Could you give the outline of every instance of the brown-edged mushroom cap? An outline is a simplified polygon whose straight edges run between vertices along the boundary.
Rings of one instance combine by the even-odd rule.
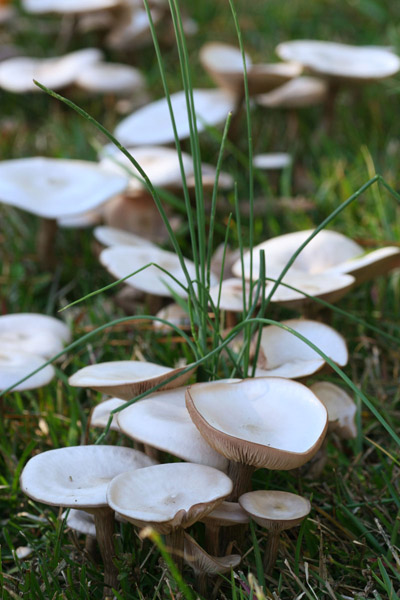
[[[87,161],[34,157],[0,162],[0,201],[49,219],[81,213],[94,208],[125,189],[127,184],[127,177],[110,173],[103,170],[95,163]]]
[[[232,490],[232,482],[229,477],[220,471],[208,466],[189,463],[168,463],[134,471],[129,471],[114,478],[108,487],[107,498],[110,507],[134,524],[140,527],[151,524],[160,533],[166,534],[180,527],[186,528],[190,526],[216,507]]]
[[[313,40],[294,40],[279,44],[276,49],[278,56],[284,60],[294,60],[308,68],[312,72],[328,78],[352,82],[367,82],[387,78],[397,73],[400,69],[400,59],[391,51],[384,47],[372,46],[357,46],[327,41]]]
[[[49,358],[61,351],[65,343],[69,341],[71,337],[70,331],[66,324],[60,320],[49,316],[33,313],[18,313],[0,316],[0,344],[2,351],[6,350],[16,351],[21,350],[25,352]]]
[[[209,555],[190,535],[185,532],[184,537],[184,561],[193,569],[196,574],[204,574],[215,575],[221,573],[225,573],[237,567],[241,561],[241,555],[230,555],[219,557]]]
[[[267,93],[256,96],[256,102],[262,106],[269,108],[290,109],[294,109],[318,105],[322,103],[326,100],[328,93],[328,85],[324,80],[314,77],[300,76]]]
[[[113,276],[120,279],[150,263],[155,263],[126,280],[126,283],[135,288],[153,295],[168,297],[172,295],[170,289],[179,296],[186,297],[187,293],[185,289],[188,285],[187,281],[177,254],[163,250],[154,246],[150,252],[148,247],[141,248],[129,246],[115,246],[104,249],[100,255],[100,261]],[[196,277],[195,264],[191,261],[185,258],[185,264],[192,282]],[[184,287],[180,285],[166,273],[176,278]],[[164,271],[154,265],[161,267]]]
[[[163,98],[138,110],[123,120],[115,130],[115,135],[120,142],[126,146],[167,144],[174,141],[174,133],[171,123],[167,100]],[[228,114],[234,107],[234,97],[227,92],[221,90],[193,89],[193,95],[197,120],[197,127],[199,132],[203,131],[206,126],[218,125],[226,120]],[[187,112],[185,93],[182,91],[169,95],[175,117],[178,137],[182,140],[190,135],[190,130]]]
[[[0,390],[7,389],[43,365],[45,361],[43,357],[21,351],[13,351],[2,348],[0,351]],[[47,365],[25,381],[13,387],[13,391],[20,391],[33,389],[41,387],[51,381],[55,375],[55,371],[53,365]]]
[[[29,460],[22,472],[20,482],[22,491],[34,500],[51,505],[86,509],[107,506],[106,493],[108,483],[117,475],[125,471],[154,465],[155,461],[143,453],[133,449],[119,446],[89,445],[61,448],[47,451],[37,455]]]
[[[257,364],[256,376],[270,376],[287,377],[293,379],[310,375],[324,366],[325,360],[312,348],[289,331],[276,325],[270,325],[262,329],[261,344]],[[302,319],[292,319],[281,322],[284,327],[289,327],[309,340],[334,362],[340,366],[346,366],[348,359],[348,352],[346,343],[343,337],[331,327],[317,321]]]
[[[74,387],[87,387],[124,400],[129,400],[175,375],[179,376],[164,385],[160,389],[171,389],[184,384],[191,376],[195,369],[191,369],[186,373],[179,375],[186,367],[182,367],[175,369],[144,361],[125,360],[127,361],[112,361],[90,365],[79,370],[69,378],[69,384]]]
[[[103,401],[94,407],[91,413],[90,418],[90,426],[93,427],[104,428],[107,426],[109,419],[111,415],[111,411],[124,405],[125,401],[118,398],[111,398]],[[118,424],[117,415],[113,415],[113,418],[109,429],[116,431],[121,432],[121,430]]]
[[[243,494],[239,499],[239,503],[245,512],[260,525],[273,532],[277,532],[294,527],[300,524],[305,517],[309,514],[311,507],[309,500],[293,493],[271,490],[259,490]]]
[[[255,378],[229,384],[220,383],[206,384],[196,384],[188,387],[186,394],[186,401],[191,418],[202,435],[211,446],[232,461],[257,468],[282,469],[286,470],[298,467],[306,462],[316,453],[324,438],[327,426],[327,415],[325,407],[310,390],[301,384],[286,379],[276,378]]]
[[[193,423],[186,408],[185,399],[186,387],[172,390],[157,392],[125,409],[118,414],[118,423],[123,433],[136,440],[177,456],[185,461],[208,465],[221,470],[227,470],[227,460],[207,444]]]
[[[343,389],[336,385],[329,382],[322,381],[313,384],[310,388],[326,407],[328,414],[329,430],[334,431],[341,437],[345,439],[352,439],[357,437],[357,427],[355,422],[355,418],[357,410],[356,404],[353,400]]]

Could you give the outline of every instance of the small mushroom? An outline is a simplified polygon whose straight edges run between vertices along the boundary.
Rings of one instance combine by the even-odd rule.
[[[159,465],[135,471],[129,471],[114,478],[108,487],[107,498],[110,507],[138,527],[151,526],[160,533],[166,535],[166,544],[179,569],[182,570],[183,554],[183,534],[184,530],[213,510],[232,491],[232,482],[223,472],[208,466],[189,463],[172,463]]]
[[[81,69],[79,74],[74,83],[79,87],[88,92],[102,94],[122,95],[138,94],[143,93],[145,86],[144,78],[139,70],[129,65],[116,63],[96,62]]]
[[[127,231],[107,226],[97,226],[93,232],[96,239],[103,247],[121,246],[121,245],[125,246],[129,245],[142,247],[144,246],[153,247],[154,245],[151,241],[131,233]]]
[[[267,574],[271,572],[275,564],[279,545],[279,539],[281,531],[298,526],[309,513],[311,509],[310,503],[307,499],[293,493],[271,490],[260,490],[247,493],[239,497],[239,504],[248,515],[257,523],[268,530],[269,534],[267,547],[264,556],[264,567]]]
[[[21,391],[33,389],[41,387],[51,381],[55,375],[55,371],[52,365],[41,368],[45,360],[42,356],[27,353],[20,350],[7,350],[2,348],[0,351],[0,390],[5,390],[12,386],[14,391]],[[31,376],[25,381],[17,385],[14,385],[20,380],[41,367],[40,371]]]
[[[89,423],[90,427],[106,428],[108,422],[111,415],[111,411],[124,405],[125,401],[118,398],[111,398],[106,400],[105,400],[95,406],[91,412]],[[119,432],[121,432],[116,415],[114,415],[109,429]]]
[[[357,435],[357,427],[355,421],[357,409],[356,405],[351,397],[340,387],[330,382],[321,381],[313,384],[310,388],[325,406],[328,413],[328,431],[332,431],[336,432],[338,436],[344,439],[354,439]]]
[[[67,325],[58,319],[49,316],[33,313],[17,313],[0,316],[0,345],[3,353],[6,350],[15,351],[22,350],[23,352],[49,358],[61,351],[65,343],[69,342],[71,338],[71,334]]]
[[[105,595],[111,587],[118,587],[117,571],[113,561],[115,554],[113,539],[114,529],[114,514],[107,505],[106,496],[107,484],[118,474],[130,469],[138,469],[154,464],[154,461],[142,453],[129,448],[110,446],[94,445],[63,448],[48,451],[37,455],[29,460],[21,474],[20,483],[23,492],[36,501],[50,505],[81,509],[93,514],[97,538],[104,564]]]
[[[187,367],[181,367],[175,369],[144,361],[125,361],[115,361],[93,364],[79,370],[69,378],[69,384],[74,387],[86,387],[125,400],[130,400],[175,375],[179,375],[170,382],[162,386],[163,390],[178,387],[188,381],[196,368],[191,369],[185,373],[180,375]]]
[[[256,96],[256,102],[260,105],[271,109],[275,108],[280,109],[295,109],[313,106],[323,103],[326,99],[328,91],[328,86],[325,81],[316,77],[311,77],[304,76],[295,78],[281,86],[267,93]]]
[[[220,527],[233,527],[247,525],[249,521],[247,514],[245,513],[237,502],[224,501],[215,509],[201,520],[205,523],[205,544],[207,551],[214,555],[218,555],[220,551]]]

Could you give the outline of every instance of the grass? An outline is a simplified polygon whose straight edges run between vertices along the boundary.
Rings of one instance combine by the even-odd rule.
[[[359,437],[348,443],[333,437],[328,444],[328,462],[320,480],[307,479],[306,472],[255,472],[254,487],[283,489],[312,497],[313,511],[298,535],[284,534],[277,569],[264,583],[258,557],[266,541],[264,532],[255,526],[250,548],[238,572],[223,582],[217,597],[237,599],[268,598],[397,599],[399,594],[399,556],[400,499],[398,485],[398,446],[371,411],[359,402]],[[22,467],[34,452],[84,442],[89,409],[100,398],[95,393],[70,389],[65,378],[92,359],[99,361],[135,357],[172,365],[187,351],[185,345],[132,322],[117,330],[105,329],[63,358],[58,367],[59,378],[40,391],[8,394],[3,400],[0,427],[0,475],[1,555],[0,586],[3,598],[101,598],[102,574],[81,552],[82,541],[65,531],[55,511],[30,501],[19,492],[18,479]],[[302,111],[299,135],[293,145],[295,172],[284,176],[274,194],[266,195],[264,214],[254,216],[254,242],[294,229],[317,226],[378,171],[387,183],[396,188],[398,165],[398,78],[368,88],[355,104],[350,92],[341,96],[333,133],[329,136],[320,129],[321,109]],[[110,280],[92,254],[90,231],[63,231],[56,244],[60,263],[54,275],[41,271],[35,261],[34,245],[37,220],[29,215],[3,206],[1,210],[1,312],[33,311],[55,314],[61,307],[108,284]],[[398,46],[399,7],[367,0],[351,3],[294,1],[289,4],[271,0],[268,4],[235,2],[244,45],[257,58],[271,56],[275,44],[289,38],[311,37]],[[363,286],[339,303],[340,308],[378,327],[373,331],[332,311],[332,324],[347,337],[352,360],[344,372],[395,432],[399,427],[398,352],[399,274],[394,275]],[[18,97],[2,92],[1,126],[7,130],[0,140],[1,155],[6,158],[38,154],[94,159],[93,140],[104,142],[103,136],[79,116],[46,96]],[[186,573],[184,586],[165,569],[150,539],[139,539],[132,529],[121,524],[117,538],[121,588],[117,598],[146,600],[163,598],[193,597],[191,573]],[[333,227],[359,240],[399,240],[399,202],[381,185],[374,184],[334,219]],[[198,86],[210,83],[198,63],[198,46],[208,39],[236,40],[235,24],[226,2],[203,2],[187,8],[199,22],[199,34],[187,42],[192,81]],[[72,322],[74,339],[124,314],[113,305],[111,289],[67,310],[64,316]],[[253,151],[287,150],[285,113],[270,115],[258,107],[252,113]],[[237,204],[245,207],[249,197],[246,126],[243,120],[235,146],[227,145],[221,166],[237,177]],[[2,34],[6,41],[18,41],[29,53],[45,54],[55,37],[37,27],[38,19],[27,19]],[[233,192],[225,200],[234,215],[231,219],[216,206],[215,243],[223,241],[228,222],[231,245],[248,244],[250,223],[243,210],[239,228]],[[78,104],[111,130],[119,118],[96,99],[85,102]],[[177,49],[173,46],[161,52],[166,68],[166,80],[171,91],[182,88],[176,68]],[[146,66],[154,94],[162,94],[162,85],[156,74],[154,52],[150,47],[131,60]],[[311,198],[311,207],[305,212],[280,209],[275,197],[280,193]],[[221,136],[210,132],[201,136],[202,159],[217,163]],[[176,240],[185,256],[194,255],[187,228],[183,227]],[[293,312],[268,306],[267,318],[280,320],[292,316]],[[16,558],[16,548],[29,545],[34,551],[27,559]],[[255,198],[265,197],[267,187],[255,177]],[[95,442],[98,434],[89,432],[89,440]],[[379,333],[380,329],[393,336],[392,340]],[[113,433],[106,442],[117,441]]]

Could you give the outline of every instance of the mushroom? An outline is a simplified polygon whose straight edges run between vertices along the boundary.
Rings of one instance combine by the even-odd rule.
[[[183,554],[183,534],[184,530],[213,510],[232,491],[232,481],[223,472],[208,466],[189,463],[169,463],[133,471],[129,471],[114,478],[108,487],[107,498],[110,507],[138,527],[151,526],[160,533],[166,536],[166,544],[179,569],[182,570]]]
[[[125,401],[118,398],[110,398],[103,401],[96,405],[91,412],[89,420],[89,426],[91,427],[106,428],[112,411],[117,408],[119,408],[125,404]],[[110,425],[110,429],[119,432],[121,432],[118,422],[117,416],[118,415],[114,414]]]
[[[311,509],[310,502],[305,498],[293,493],[271,490],[260,490],[252,492],[246,493],[239,497],[239,504],[248,515],[257,523],[268,530],[269,534],[267,547],[264,556],[264,566],[266,573],[270,573],[275,564],[279,545],[279,539],[281,531],[298,526],[309,513]]]
[[[0,162],[0,201],[30,212],[43,218],[42,226],[38,239],[38,253],[42,263],[48,264],[54,255],[53,242],[56,231],[56,219],[65,216],[75,215],[95,208],[111,197],[122,191],[127,186],[127,178],[122,176],[107,172],[94,163],[87,161],[35,157]]]
[[[283,327],[289,327],[305,337],[323,352],[335,363],[342,367],[348,363],[348,352],[346,343],[343,337],[331,327],[317,321],[302,319],[291,319],[282,322],[283,328],[276,325],[267,326],[262,329],[261,340],[257,364],[256,377],[283,377],[293,379],[308,376],[318,371],[326,364],[324,359],[313,349]]]
[[[129,400],[149,390],[154,387],[177,374],[177,377],[159,389],[168,389],[177,387],[188,381],[194,372],[195,367],[182,374],[187,367],[181,367],[175,369],[144,361],[115,361],[93,364],[79,370],[69,378],[69,384],[74,387],[86,387],[125,400]]]
[[[81,509],[93,514],[97,538],[104,565],[104,573],[105,595],[111,587],[118,587],[117,570],[113,561],[115,553],[113,540],[114,528],[114,514],[107,505],[106,496],[107,484],[117,475],[125,471],[153,465],[154,461],[142,453],[129,448],[112,446],[93,445],[63,448],[48,451],[37,455],[29,460],[21,474],[20,483],[23,492],[36,501],[50,505]]]
[[[265,378],[245,379],[238,382],[228,383],[215,382],[206,384],[199,383],[188,387],[186,394],[187,408],[194,423],[207,442],[230,461],[228,471],[234,483],[234,489],[228,500],[235,501],[243,493],[249,490],[252,474],[255,468],[281,469],[288,470],[300,466],[310,460],[322,444],[327,428],[327,415],[325,407],[311,391],[301,384],[284,378]]]
[[[88,92],[104,94],[121,95],[139,94],[144,91],[145,85],[143,76],[139,70],[127,64],[97,62],[81,69],[79,74],[75,81],[76,85]]]
[[[49,316],[33,313],[17,313],[0,316],[0,345],[3,353],[5,350],[16,351],[21,350],[25,353],[34,354],[45,358],[49,358],[61,351],[65,343],[69,342],[71,338],[71,334],[67,325],[58,319]]]
[[[154,245],[151,241],[127,231],[107,226],[97,226],[93,232],[95,238],[103,247],[118,246],[125,246],[129,245],[143,247],[143,246],[154,247]]]
[[[237,502],[232,502],[224,501],[215,509],[201,520],[205,525],[205,544],[207,551],[214,555],[219,554],[220,550],[220,527],[231,527],[247,525],[249,521],[247,514],[243,511]]]
[[[104,10],[113,8],[121,4],[121,0],[23,0],[22,5],[25,11],[34,14],[54,13],[63,14],[75,14],[88,13],[92,11]]]
[[[205,69],[217,85],[234,92],[242,98],[244,93],[243,57],[240,49],[234,46],[219,42],[208,42],[200,49],[200,61]],[[267,92],[282,85],[294,77],[300,75],[302,68],[298,63],[291,63],[259,64],[253,65],[249,56],[245,55],[248,88],[251,95]]]
[[[326,99],[328,91],[328,87],[325,81],[319,78],[302,76],[295,78],[270,92],[256,96],[256,103],[267,108],[288,109],[295,109],[313,106],[323,103]]]
[[[8,350],[1,347],[0,354],[0,391],[5,390],[12,386],[12,391],[21,391],[33,389],[41,387],[51,381],[55,375],[55,371],[53,365],[48,365],[42,368],[44,361],[43,357],[35,354],[31,354],[18,350]],[[18,385],[14,385],[20,380],[26,377],[38,368],[40,370]]]
[[[163,98],[136,111],[119,123],[115,131],[115,135],[120,142],[127,147],[130,146],[168,144],[175,140],[173,128],[171,122],[167,100]],[[229,112],[234,108],[234,99],[232,95],[222,90],[192,89],[197,119],[197,129],[199,133],[204,130],[206,126],[213,126],[225,121]],[[173,110],[176,122],[178,139],[183,139],[189,137],[190,131],[184,90],[170,95]]]
[[[190,331],[191,329],[190,317],[187,311],[182,308],[178,303],[172,303],[158,310],[156,315],[158,318],[166,321],[185,331]],[[166,333],[171,333],[172,328],[169,325],[153,319],[152,324],[157,331],[162,331]]]
[[[103,56],[100,50],[93,48],[88,48],[70,53],[63,56],[50,58],[13,57],[0,62],[0,87],[8,91],[16,93],[35,92],[40,92],[41,90],[34,82],[34,80],[51,89],[56,90],[71,85],[75,80],[81,71],[97,63]]]
[[[201,464],[208,465],[226,472],[227,466],[227,460],[207,444],[191,420],[185,404],[185,395],[186,387],[181,387],[172,390],[156,392],[143,400],[128,407],[118,414],[118,423],[121,431],[131,438],[162,451],[170,453],[186,461]]]
[[[330,382],[321,381],[313,384],[310,388],[325,406],[328,413],[328,431],[334,431],[340,437],[344,439],[354,439],[357,435],[357,427],[355,421],[357,409],[356,405],[351,397],[340,387]]]
[[[366,254],[361,246],[349,238],[340,233],[324,229],[318,233],[303,249],[297,257],[286,275],[300,275],[300,272],[310,274],[349,274],[355,277],[357,285],[379,274],[383,274],[394,268],[400,266],[400,248],[390,246],[376,250]],[[314,230],[304,230],[275,237],[260,244],[253,249],[253,272],[258,273],[260,251],[264,250],[268,260],[269,268],[275,273],[279,273],[286,265],[296,251],[309,237]],[[250,251],[244,255],[244,273],[247,280],[250,276]],[[241,277],[242,265],[238,259],[233,266],[232,270],[237,277]]]

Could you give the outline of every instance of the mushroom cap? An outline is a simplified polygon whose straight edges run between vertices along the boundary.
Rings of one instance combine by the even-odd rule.
[[[100,261],[112,275],[118,279],[122,278],[151,262],[155,263],[172,275],[186,287],[187,282],[178,257],[175,253],[166,251],[154,246],[149,253],[149,247],[139,248],[128,246],[116,246],[104,249],[100,255]],[[153,295],[168,297],[172,295],[169,288],[180,297],[187,297],[187,292],[165,273],[153,265],[152,265],[125,281],[128,285]],[[186,267],[193,282],[196,277],[195,264],[191,261],[185,258]]]
[[[217,526],[230,526],[247,524],[249,520],[248,516],[237,502],[224,501],[219,505],[210,513],[200,520],[204,523]]]
[[[74,509],[70,509],[67,518],[66,523],[69,528],[74,530],[79,533],[90,536],[91,537],[96,538],[96,528],[93,515],[83,510]],[[63,516],[64,519],[65,512]]]
[[[83,68],[75,80],[75,84],[87,91],[99,93],[125,94],[141,90],[145,87],[145,82],[143,76],[139,70],[129,65],[117,63],[110,63],[98,62],[90,65]]]
[[[186,408],[185,399],[186,386],[161,392],[156,392],[150,396],[128,407],[118,414],[118,422],[121,430],[128,436],[143,443],[148,444],[158,449],[172,454],[186,461],[210,466],[225,471],[227,467],[227,460],[207,444],[193,423]]]
[[[191,330],[190,318],[188,312],[183,309],[178,303],[172,303],[160,309],[161,310],[157,312],[156,316],[165,320],[178,327],[183,330]],[[152,322],[154,329],[165,332],[170,333],[172,329],[171,327],[160,322],[154,320]]]
[[[311,509],[311,505],[308,499],[292,493],[272,490],[260,490],[246,493],[239,497],[239,504],[248,515],[260,525],[275,533],[287,529],[298,526],[309,513]]]
[[[357,437],[357,427],[355,421],[357,409],[356,405],[353,400],[343,389],[336,385],[329,382],[320,381],[313,384],[310,388],[325,406],[328,412],[329,430],[334,431],[341,437],[345,439],[353,439]]]
[[[284,169],[288,167],[292,164],[292,158],[290,154],[281,152],[279,153],[267,153],[259,154],[254,156],[253,161],[254,166],[261,170],[279,170]]]
[[[270,325],[262,329],[261,341],[256,373],[257,378],[268,376],[294,378],[303,377],[314,373],[324,366],[325,360],[314,350],[290,332],[276,325]],[[317,321],[302,319],[283,320],[281,325],[289,327],[305,337],[329,357],[332,361],[340,366],[345,366],[348,361],[348,352],[345,340],[338,332],[331,327]]]
[[[201,574],[206,573],[210,575],[215,575],[219,573],[224,573],[229,572],[240,564],[241,560],[241,555],[228,555],[221,557],[210,556],[193,538],[185,532],[184,535],[184,561],[193,569],[196,574]]]
[[[314,77],[301,76],[297,77],[275,89],[267,93],[256,96],[257,103],[268,108],[280,108],[295,109],[317,105],[323,103],[326,99],[328,92],[328,85],[324,80]]]
[[[106,428],[110,415],[111,411],[124,405],[125,401],[118,398],[111,398],[101,402],[94,407],[91,413],[90,418],[90,426],[93,427]],[[121,432],[118,422],[117,415],[114,415],[109,429],[116,431]]]
[[[286,379],[276,378],[256,378],[228,384],[216,382],[212,384],[196,384],[188,387],[186,394],[187,407],[193,421],[201,434],[212,447],[230,460],[259,468],[280,469],[286,470],[296,468],[308,461],[316,453],[323,441],[327,427],[327,413],[325,407],[311,391],[301,384]]]
[[[49,316],[33,313],[18,313],[0,316],[0,345],[2,349],[17,350],[49,358],[62,350],[64,343],[70,342],[71,336],[70,331],[67,325],[60,320]]]
[[[81,69],[85,69],[99,61],[102,57],[102,52],[94,48],[89,48],[80,50],[58,57],[41,59],[28,57],[14,57],[1,62],[0,65],[0,86],[9,91],[19,93],[41,91],[39,87],[35,85],[34,80],[52,89],[59,89],[67,86],[73,83],[78,75]]]
[[[8,350],[3,347],[0,351],[0,390],[6,390],[15,383],[43,365],[45,359],[41,356],[24,352],[19,350]],[[55,374],[53,365],[48,365],[22,383],[14,387],[12,391],[20,391],[33,389],[41,387],[51,381]]]
[[[233,312],[243,312],[243,289],[242,280],[238,278],[230,278],[222,281],[221,284],[217,284],[210,289],[210,296],[215,306],[217,306],[219,296],[220,294],[219,307],[222,310]],[[247,305],[250,292],[250,285],[247,281],[245,284],[245,293]],[[253,292],[255,296],[255,288]]]
[[[102,210],[100,208],[88,211],[78,214],[69,216],[61,217],[57,219],[57,223],[58,227],[66,229],[81,229],[93,227],[97,225],[102,222]]]
[[[106,172],[95,163],[87,161],[34,157],[0,162],[0,201],[25,210],[39,216],[47,218],[57,218],[81,213],[94,208],[125,189],[127,184],[127,177]]]
[[[162,98],[138,110],[120,122],[115,131],[115,136],[124,146],[129,146],[167,144],[174,141],[174,134],[170,119],[170,115],[166,98]],[[225,121],[229,112],[234,109],[234,97],[224,90],[204,89],[193,89],[193,94],[197,119],[197,127],[199,132],[203,131],[206,126],[213,126]],[[177,131],[179,139],[187,138],[190,134],[185,95],[183,90],[170,96],[177,127]]]
[[[129,400],[159,384],[173,375],[182,372],[186,367],[175,369],[144,361],[125,360],[127,361],[113,361],[94,364],[80,369],[69,378],[69,384],[74,387],[87,387],[124,400]],[[160,389],[168,389],[177,387],[184,384],[193,374],[194,368],[164,386]]]
[[[34,500],[51,505],[86,509],[107,506],[106,493],[108,483],[117,475],[125,471],[154,465],[155,461],[143,453],[133,449],[119,446],[95,445],[86,445],[61,448],[44,452],[35,456],[29,460],[22,472],[20,482],[22,491]]]
[[[106,226],[99,226],[94,229],[93,233],[97,241],[105,247],[126,245],[139,246],[145,246],[154,247],[154,245],[151,241],[136,235],[130,232],[112,227]]]
[[[37,14],[49,13],[68,14],[79,14],[94,11],[110,9],[121,4],[121,0],[22,0],[24,11]]]
[[[349,274],[355,276],[357,284],[400,265],[400,249],[395,247],[385,247],[365,254],[363,248],[351,239],[338,232],[324,229],[315,236],[300,253],[288,271],[288,275],[297,275],[301,272],[312,274]],[[259,269],[259,260],[260,251],[264,250],[267,257],[270,271],[274,277],[282,270],[299,246],[304,243],[314,230],[304,230],[275,237],[260,244],[253,249],[253,273],[257,273]],[[246,279],[250,277],[250,251],[244,255],[244,270]],[[241,277],[241,261],[237,260],[232,267],[232,271],[237,277]]]
[[[134,471],[129,471],[114,478],[108,487],[107,498],[109,506],[128,520],[139,527],[150,525],[162,534],[166,534],[180,527],[186,528],[190,526],[216,507],[232,491],[232,482],[230,478],[219,470],[203,465],[188,463],[168,463]]]
[[[237,93],[242,93],[244,84],[243,67],[243,61],[240,49],[234,46],[219,42],[211,42],[204,44],[200,51],[200,61],[205,69],[217,85]],[[266,92],[283,84],[294,77],[300,75],[302,68],[299,64],[295,63],[291,64],[284,63],[268,64],[261,64],[253,65],[249,56],[245,54],[248,85],[250,94]]]
[[[400,70],[400,58],[387,48],[375,46],[356,46],[334,42],[314,40],[294,40],[279,44],[276,49],[278,56],[284,60],[294,60],[308,68],[312,72],[325,77],[354,82],[365,82],[382,79],[392,76]]]

